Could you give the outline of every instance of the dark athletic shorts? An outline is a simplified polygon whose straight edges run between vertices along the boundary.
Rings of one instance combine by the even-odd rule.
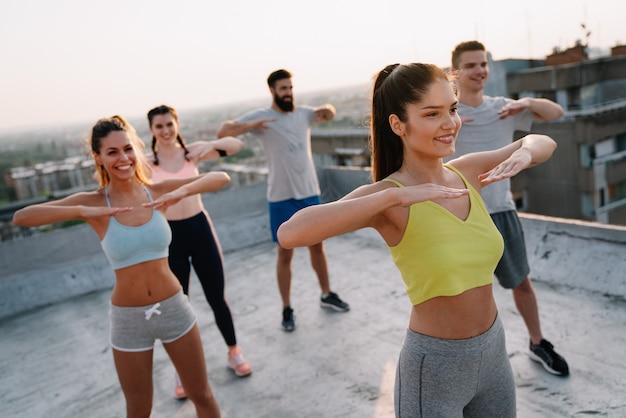
[[[315,196],[309,197],[302,199],[291,199],[275,202],[269,202],[270,227],[273,241],[278,243],[277,235],[277,231],[281,224],[288,220],[294,214],[301,209],[321,203],[319,194]]]
[[[520,285],[526,278],[529,274],[530,270],[527,258],[524,235],[520,221],[516,212],[512,210],[490,214],[496,226],[502,235],[504,242],[504,253],[495,270],[495,274],[501,286],[507,289],[513,289]]]

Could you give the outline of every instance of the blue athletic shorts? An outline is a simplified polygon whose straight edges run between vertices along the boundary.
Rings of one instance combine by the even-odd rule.
[[[314,196],[301,199],[291,199],[275,202],[269,202],[270,227],[273,241],[278,243],[277,235],[277,231],[281,224],[288,220],[294,214],[301,209],[321,203],[319,194]]]
[[[173,342],[191,330],[196,321],[196,316],[188,300],[182,289],[174,295],[153,305],[132,307],[117,306],[110,304],[109,314],[110,326],[110,344],[116,350],[128,352],[136,352],[152,350],[156,339],[160,339],[164,343]]]

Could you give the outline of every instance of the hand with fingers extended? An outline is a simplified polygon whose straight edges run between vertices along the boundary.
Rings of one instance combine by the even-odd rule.
[[[399,206],[410,206],[413,204],[425,201],[441,199],[449,199],[458,198],[467,195],[470,191],[467,189],[460,189],[447,187],[432,183],[418,185],[405,187],[401,189],[402,195],[402,200]]]
[[[153,201],[151,202],[143,203],[142,206],[146,208],[152,208],[156,210],[166,210],[170,206],[174,205],[187,196],[184,190],[178,188],[162,195]]]
[[[110,217],[115,216],[121,213],[129,212],[133,210],[133,207],[118,207],[96,206],[82,206],[81,211],[82,219],[96,218],[101,217],[108,216]]]
[[[479,178],[483,186],[514,176],[523,170],[531,166],[532,162],[532,157],[531,152],[523,147],[522,147],[517,150],[508,158],[489,171],[480,175]]]

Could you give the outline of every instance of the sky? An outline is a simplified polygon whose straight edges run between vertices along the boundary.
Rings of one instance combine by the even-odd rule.
[[[474,39],[483,42],[496,60],[511,58],[544,58],[556,48],[567,49],[580,39],[591,48],[609,48],[626,42],[624,19],[626,4],[621,0],[531,0],[508,2],[499,0],[447,1],[393,0],[319,0],[308,2],[272,0],[4,0],[0,18],[0,132],[28,128],[83,123],[89,128],[98,118],[118,114],[130,118],[142,116],[151,108],[164,103],[182,111],[267,98],[271,102],[265,78],[275,69],[285,68],[292,72],[296,102],[298,93],[369,84],[380,69],[391,63],[428,62],[447,68],[451,51],[458,42]]]

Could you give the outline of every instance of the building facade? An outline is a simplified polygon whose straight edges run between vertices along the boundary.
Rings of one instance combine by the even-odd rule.
[[[533,131],[544,133],[554,138],[558,144],[557,152],[548,162],[530,170],[515,178],[512,183],[520,207],[530,212],[551,216],[595,221],[603,223],[626,225],[626,59],[625,48],[614,47],[611,56],[589,60],[580,51],[582,47],[576,46],[571,54],[567,51],[559,52],[559,60],[547,58],[546,62],[561,62],[567,57],[574,62],[526,69],[506,74],[506,89],[510,97],[547,97],[559,103],[565,111],[565,116],[555,121],[533,124]]]

